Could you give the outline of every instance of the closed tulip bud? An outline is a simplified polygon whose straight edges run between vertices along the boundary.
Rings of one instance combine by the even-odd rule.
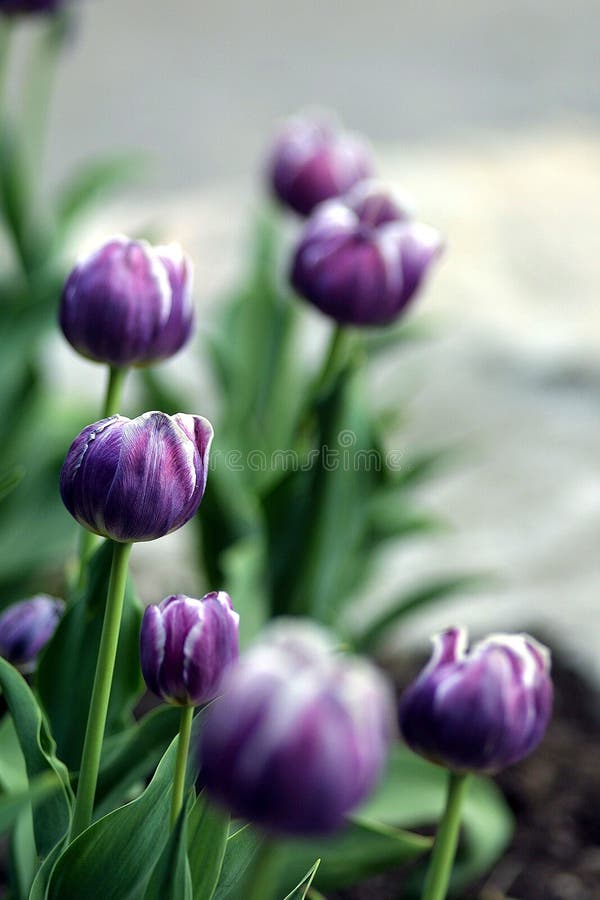
[[[80,260],[68,278],[63,291],[60,310],[60,324],[66,338],[77,351],[87,358],[117,367],[144,366],[172,356],[183,347],[191,335],[193,326],[193,309],[191,300],[192,264],[178,245],[153,247],[145,241],[134,241],[118,235],[108,241],[92,254]]]
[[[329,123],[322,120],[298,117],[291,120],[285,125],[274,145],[268,169],[270,183],[275,194],[281,203],[303,216],[309,215],[317,205],[325,200],[343,195],[360,180],[372,174],[373,166],[370,150],[364,141],[351,134],[337,130]]]
[[[201,781],[213,799],[239,816],[278,834],[309,835],[333,832],[343,825],[345,815],[369,795],[382,773],[393,732],[393,706],[388,686],[378,671],[365,660],[338,655],[328,635],[316,625],[282,620],[267,631],[262,641],[248,652],[226,678],[223,695],[207,710],[200,739]]]
[[[217,695],[224,673],[238,659],[239,645],[238,633],[239,617],[233,609],[229,595],[222,591],[209,593],[199,600],[181,595],[170,596],[157,605],[149,606],[145,612],[140,633],[140,649],[142,673],[149,689],[168,703],[186,706],[197,706],[213,699]]]
[[[420,675],[404,693],[400,706],[400,727],[405,740],[415,752],[454,771],[495,773],[529,755],[540,742],[546,730],[551,714],[553,690],[550,675],[550,655],[549,650],[527,635],[493,635],[475,645],[467,652],[467,632],[463,629],[453,628],[435,638],[432,658]]]
[[[402,314],[416,294],[433,262],[441,253],[443,245],[440,234],[432,227],[410,220],[404,207],[396,203],[390,195],[375,184],[361,184],[344,199],[333,200],[319,206],[307,221],[293,257],[291,280],[297,292],[324,313],[342,324],[364,326],[386,325]]]
[[[211,424],[204,417],[182,414],[171,416],[158,412],[148,412],[132,420],[118,415],[102,420],[83,429],[69,448],[60,476],[60,490],[64,504],[73,517],[88,530],[119,542],[141,542],[157,539],[181,527],[195,514],[204,494],[213,432]]]
[[[27,671],[33,668],[38,655],[52,637],[64,610],[64,604],[62,600],[43,595],[39,595],[33,598],[15,603],[5,609],[0,615],[0,655],[22,670]]]

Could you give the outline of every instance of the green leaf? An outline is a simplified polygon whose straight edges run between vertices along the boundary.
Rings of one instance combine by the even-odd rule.
[[[99,819],[87,829],[62,853],[53,870],[48,887],[46,900],[137,900],[142,896],[151,871],[163,852],[169,836],[169,816],[177,742],[176,738],[163,757],[150,784],[139,798]],[[187,784],[190,788],[198,773],[191,755],[187,770]],[[197,730],[202,713],[198,713],[194,721],[193,742],[197,737]]]
[[[72,770],[77,770],[80,762],[102,628],[112,557],[112,544],[105,541],[96,552],[90,563],[89,588],[67,610],[40,660],[36,679],[39,693],[57,742],[59,754]],[[132,582],[128,579],[114,676],[111,693],[106,729],[108,735],[122,729],[129,719],[133,705],[143,689],[139,660],[139,634],[143,609],[134,592]]]
[[[302,880],[283,900],[305,900],[310,889],[320,864],[321,860],[318,858],[314,864]]]
[[[139,155],[129,154],[94,160],[87,162],[69,178],[68,182],[60,189],[56,203],[56,213],[59,227],[63,236],[66,231],[72,228],[83,214],[88,212],[91,206],[105,199],[109,193],[139,177],[141,169],[145,168],[146,160]]]
[[[339,371],[319,409],[315,451],[309,462],[290,472],[264,498],[268,538],[267,555],[273,614],[308,614],[329,624],[336,620],[340,606],[348,597],[364,562],[363,551],[368,521],[365,508],[375,487],[380,482],[379,457],[373,444],[373,432],[365,403],[364,382],[359,359],[355,358]]]
[[[372,651],[389,630],[394,627],[406,616],[423,607],[463,592],[475,590],[489,584],[489,575],[480,574],[463,575],[442,577],[416,586],[401,596],[399,600],[394,603],[364,628],[362,632],[354,635],[352,640],[357,649],[363,652]]]
[[[24,475],[24,469],[21,467],[16,467],[11,470],[0,475],[0,500],[2,500],[14,490],[22,479]]]
[[[123,731],[110,736],[104,741],[96,797],[96,814],[106,814],[119,804],[125,793],[130,787],[154,769],[178,731],[180,720],[180,709],[175,707],[164,705],[146,715],[138,722]]]
[[[187,856],[187,812],[185,808],[181,811],[171,835],[153,871],[147,888],[143,896],[145,900],[192,900],[192,881]]]
[[[196,800],[188,818],[188,853],[191,876],[193,900],[211,900],[219,880],[226,850],[229,832],[229,816],[213,806],[206,799],[202,793]]]
[[[231,833],[228,839],[220,877],[214,896],[214,900],[243,900],[242,892],[245,876],[255,862],[260,849],[264,842],[263,838],[259,835],[248,825],[244,825]]]
[[[265,577],[265,550],[263,541],[258,534],[242,540],[233,545],[224,555],[223,564],[226,588],[234,600],[235,608],[240,616],[240,646],[245,647],[255,638],[267,621],[269,602],[266,592]]]
[[[26,898],[35,873],[38,860],[34,833],[31,801],[40,797],[27,796],[30,792],[25,762],[11,716],[6,714],[0,724],[0,785],[6,793],[0,797],[0,805],[13,803],[19,794],[25,802],[21,805],[19,801],[10,838],[10,861],[11,883],[17,899]],[[13,825],[12,818],[0,828],[0,834]],[[36,776],[33,792],[35,794],[40,780],[46,776]],[[54,775],[50,775],[55,785]]]
[[[25,680],[8,662],[0,657],[0,683],[20,744],[30,785],[40,775],[50,775],[58,780],[61,789],[52,791],[38,803],[34,812],[34,826],[36,845],[40,856],[46,856],[69,828],[72,797],[66,768],[55,754],[55,745],[36,700]]]
[[[359,812],[362,817],[396,825],[405,828],[418,828],[429,827],[439,821],[445,805],[447,774],[444,769],[427,762],[401,746],[394,748],[388,773],[377,792]],[[463,837],[453,876],[454,889],[459,892],[470,880],[490,869],[506,848],[511,838],[513,827],[512,816],[500,792],[489,779],[471,777],[462,815]],[[421,880],[416,878],[406,896],[406,900],[416,900],[420,895]]]
[[[0,796],[0,835],[9,830],[23,811],[28,809],[32,805],[36,807],[48,799],[50,795],[59,793],[65,786],[54,772],[45,772],[30,780],[29,785],[26,789],[12,793],[5,793]]]
[[[355,816],[340,834],[330,838],[290,843],[286,849],[282,868],[285,873],[285,885],[297,879],[315,857],[320,857],[321,863],[315,880],[318,888],[327,891],[354,884],[370,876],[415,860],[430,848],[432,840],[365,817]]]

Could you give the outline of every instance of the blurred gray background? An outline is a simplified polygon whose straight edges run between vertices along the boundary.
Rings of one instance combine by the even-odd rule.
[[[48,160],[53,182],[80,159],[109,150],[142,150],[155,162],[145,186],[105,210],[77,238],[74,255],[108,233],[157,222],[165,238],[181,240],[196,261],[200,335],[210,326],[210,304],[240,268],[250,206],[259,202],[261,161],[278,120],[312,104],[335,109],[347,125],[373,139],[383,175],[412,193],[422,216],[448,236],[448,254],[413,314],[434,323],[430,339],[391,359],[373,373],[375,395],[407,405],[410,425],[393,439],[401,452],[441,443],[461,447],[461,462],[425,488],[420,502],[449,521],[448,533],[408,544],[383,567],[368,603],[386,603],[402,587],[436,573],[474,569],[496,572],[499,580],[487,591],[428,612],[399,638],[423,641],[429,631],[460,620],[478,631],[525,626],[552,635],[600,675],[600,258],[600,105],[598,44],[600,5],[596,0],[393,2],[389,0],[209,2],[141,0],[85,0],[78,30],[59,73]],[[136,552],[134,563],[147,602],[172,591],[172,569],[178,569],[179,590],[195,591],[182,532]],[[53,357],[57,378],[86,387],[98,399],[97,371],[57,339]],[[169,374],[190,381],[193,348],[168,367]],[[198,412],[211,414],[211,387],[197,383]],[[326,325],[307,310],[316,339],[323,339]]]
[[[166,187],[188,187],[253,171],[274,122],[303,106],[314,104],[334,108],[351,127],[367,132],[376,143],[453,140],[482,130],[501,131],[600,116],[598,44],[600,6],[596,0],[484,0],[403,0],[245,0],[161,0],[81,0],[84,11],[80,28],[60,75],[50,159],[55,173],[83,156],[114,148],[142,148],[156,158],[156,182]]]

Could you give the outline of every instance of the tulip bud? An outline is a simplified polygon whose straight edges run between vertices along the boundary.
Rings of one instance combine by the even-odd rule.
[[[19,14],[40,13],[53,13],[62,7],[66,5],[67,0],[0,0],[0,14],[15,15]]]
[[[233,609],[230,597],[225,591],[208,593],[199,600],[182,595],[169,596],[158,605],[150,606],[146,609],[142,623],[140,638],[141,665],[144,678],[149,689],[168,703],[187,706],[196,706],[209,702],[217,695],[224,672],[238,658],[239,648],[238,632],[239,616]]]
[[[93,253],[80,261],[67,279],[61,300],[60,323],[65,336],[74,348],[85,357],[117,367],[144,366],[172,356],[189,340],[193,325],[193,309],[191,299],[192,265],[178,245],[154,247],[144,241],[133,241],[121,235],[109,240]]]
[[[26,671],[33,668],[37,656],[53,636],[64,609],[64,601],[44,595],[39,595],[33,598],[15,603],[5,609],[0,615],[0,655],[16,666]]]
[[[275,832],[298,835],[330,833],[343,825],[345,815],[369,795],[382,773],[393,731],[393,710],[390,690],[380,673],[365,660],[338,655],[328,634],[315,624],[280,620],[266,632],[261,642],[248,652],[226,678],[223,695],[207,710],[200,739],[201,781],[213,799],[231,810],[233,814]]]
[[[61,471],[60,489],[63,502],[73,517],[88,530],[119,542],[141,542],[157,539],[183,526],[196,512],[204,494],[208,470],[209,452],[214,432],[211,425],[204,417],[181,414],[170,416],[160,412],[149,412],[132,420],[118,415],[102,420],[83,429],[71,445]]]
[[[378,186],[361,184],[345,198],[321,204],[309,218],[302,233],[293,258],[291,281],[297,292],[323,312],[342,324],[357,325],[382,325],[390,323],[404,311],[417,292],[432,263],[442,252],[442,238],[436,230],[424,224],[408,220],[406,211]]]
[[[273,191],[281,202],[303,216],[310,214],[317,204],[345,193],[360,180],[371,175],[373,166],[370,150],[365,142],[353,135],[336,130],[331,124],[323,121],[305,118],[294,118],[285,125],[274,145],[269,166],[269,178]]]
[[[550,655],[548,649],[527,635],[492,635],[467,651],[467,630],[452,628],[434,638],[434,650],[430,662],[402,696],[400,707],[400,727],[406,742],[417,753],[456,772],[474,771],[495,773],[527,756],[540,742],[546,730],[551,714],[553,689],[550,674]]]

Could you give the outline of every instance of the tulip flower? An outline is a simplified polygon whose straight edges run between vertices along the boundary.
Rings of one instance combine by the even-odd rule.
[[[553,689],[550,674],[550,654],[546,648],[528,635],[492,635],[467,651],[467,634],[464,629],[452,628],[434,638],[434,649],[430,662],[402,696],[399,714],[401,732],[410,747],[424,757],[448,768],[450,772],[447,805],[438,833],[422,900],[441,900],[445,897],[457,844],[460,821],[460,810],[468,772],[496,773],[522,759],[533,751],[541,741],[551,717]]]
[[[199,600],[181,595],[170,596],[157,605],[150,606],[146,609],[141,628],[140,645],[142,672],[148,688],[168,703],[184,706],[197,706],[213,699],[217,694],[224,672],[238,657],[238,635],[239,617],[233,609],[231,600],[227,592],[210,592]]]
[[[360,180],[372,174],[373,166],[370,150],[362,139],[337,129],[331,124],[320,119],[298,117],[287,122],[275,142],[268,167],[268,175],[272,190],[281,203],[303,216],[309,215],[318,204],[325,200],[343,195]]]
[[[329,834],[343,825],[345,815],[369,795],[382,773],[393,731],[390,690],[380,673],[366,660],[338,655],[329,634],[314,623],[281,620],[266,631],[261,642],[249,651],[225,679],[222,696],[207,709],[200,739],[201,779],[210,796],[237,816],[260,825],[269,832],[293,835]]]
[[[193,309],[191,300],[192,264],[178,245],[153,247],[145,241],[136,241],[117,235],[106,242],[94,252],[79,261],[67,279],[63,292],[60,309],[60,324],[66,338],[77,351],[87,358],[116,367],[145,366],[172,356],[184,346],[191,336],[193,325]]]
[[[185,776],[194,707],[212,700],[217,694],[226,671],[239,657],[239,617],[233,609],[231,599],[225,591],[209,593],[199,600],[182,595],[169,596],[158,605],[149,606],[145,612],[140,633],[140,650],[142,673],[149,689],[168,703],[182,707],[171,809],[171,824],[174,825],[183,803]]]
[[[410,219],[406,209],[395,202],[392,196],[375,183],[360,184],[345,197],[319,205],[307,221],[299,239],[293,258],[290,276],[293,287],[304,298],[341,325],[378,326],[389,324],[402,314],[416,295],[433,263],[441,254],[443,245],[440,234],[432,227]]]
[[[64,601],[44,595],[39,595],[32,598],[15,603],[4,609],[0,615],[0,655],[23,671],[31,671],[35,666],[36,659],[41,651],[52,638],[64,610]]]
[[[73,517],[89,531],[122,543],[141,542],[157,539],[181,527],[195,514],[202,499],[207,479],[209,452],[214,432],[210,424],[204,417],[180,414],[171,417],[159,412],[149,412],[132,420],[116,415],[88,426],[82,430],[70,447],[61,472],[60,487],[63,502]]]

